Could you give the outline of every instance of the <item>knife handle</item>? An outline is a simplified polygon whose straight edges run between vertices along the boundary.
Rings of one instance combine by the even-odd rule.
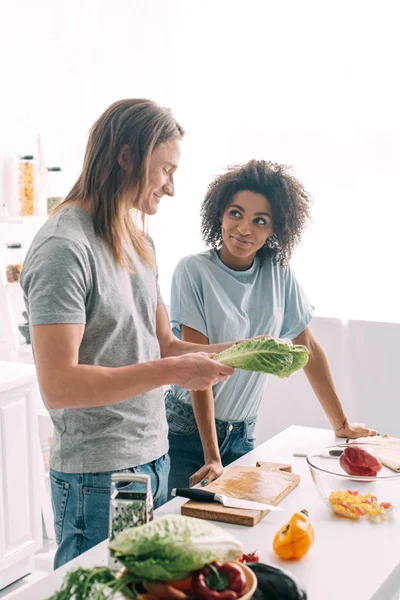
[[[217,494],[205,490],[194,488],[175,488],[171,490],[171,494],[173,497],[176,496],[184,497],[194,501],[203,502],[215,502],[215,495]]]

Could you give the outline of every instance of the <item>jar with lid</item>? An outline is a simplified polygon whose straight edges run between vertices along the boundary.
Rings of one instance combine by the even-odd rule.
[[[22,251],[22,243],[6,243],[6,275],[7,281],[11,283],[16,282],[19,280],[22,267],[23,258]]]
[[[20,156],[19,173],[19,186],[20,208],[20,216],[32,216],[36,214],[37,204],[37,177],[36,160],[33,155],[26,155],[21,157]]]
[[[53,210],[64,198],[63,182],[62,171],[60,167],[47,167],[48,175],[48,181],[47,204],[47,214],[50,214]]]

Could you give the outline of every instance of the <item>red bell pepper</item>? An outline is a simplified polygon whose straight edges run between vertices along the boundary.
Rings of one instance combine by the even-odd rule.
[[[237,600],[244,592],[246,585],[246,580],[242,569],[237,565],[233,563],[228,563],[214,562],[195,573],[192,578],[192,588],[195,598],[202,600]]]
[[[371,453],[366,450],[355,445],[349,445],[344,449],[343,453],[340,457],[340,464],[344,471],[350,475],[359,476],[368,476],[372,477],[377,475],[378,472],[382,469],[382,465],[378,459]]]

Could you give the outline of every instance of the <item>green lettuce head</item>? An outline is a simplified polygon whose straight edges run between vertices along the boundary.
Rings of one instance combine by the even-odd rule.
[[[192,571],[200,569],[206,564],[216,561],[228,562],[239,558],[243,552],[242,544],[223,529],[207,521],[179,515],[167,515],[144,525],[127,529],[118,534],[109,544],[110,553],[124,565],[138,581],[151,580],[178,580],[188,577]]]
[[[268,338],[250,339],[233,345],[226,350],[215,356],[214,360],[230,366],[244,370],[248,370],[275,375],[280,378],[287,377],[307,364],[309,356],[309,351],[304,345],[293,345],[290,340],[283,340],[276,338],[270,337]]]

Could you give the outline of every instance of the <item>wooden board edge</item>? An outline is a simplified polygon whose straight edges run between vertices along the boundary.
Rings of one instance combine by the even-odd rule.
[[[257,524],[266,513],[259,511],[255,511],[253,516],[241,513],[236,515],[232,513],[209,511],[203,513],[196,508],[191,508],[190,503],[186,503],[181,506],[181,515],[208,520],[246,526],[251,527]]]
[[[300,481],[300,475],[296,474],[292,474],[293,476],[292,484],[285,489],[277,496],[276,496],[274,504],[277,505],[296,487],[299,485]]]
[[[256,467],[259,467],[267,471],[280,471],[290,473],[292,473],[292,466],[289,464],[281,463],[277,463],[269,461],[257,461],[256,463]],[[278,465],[274,468],[269,465],[275,465],[273,464]]]

